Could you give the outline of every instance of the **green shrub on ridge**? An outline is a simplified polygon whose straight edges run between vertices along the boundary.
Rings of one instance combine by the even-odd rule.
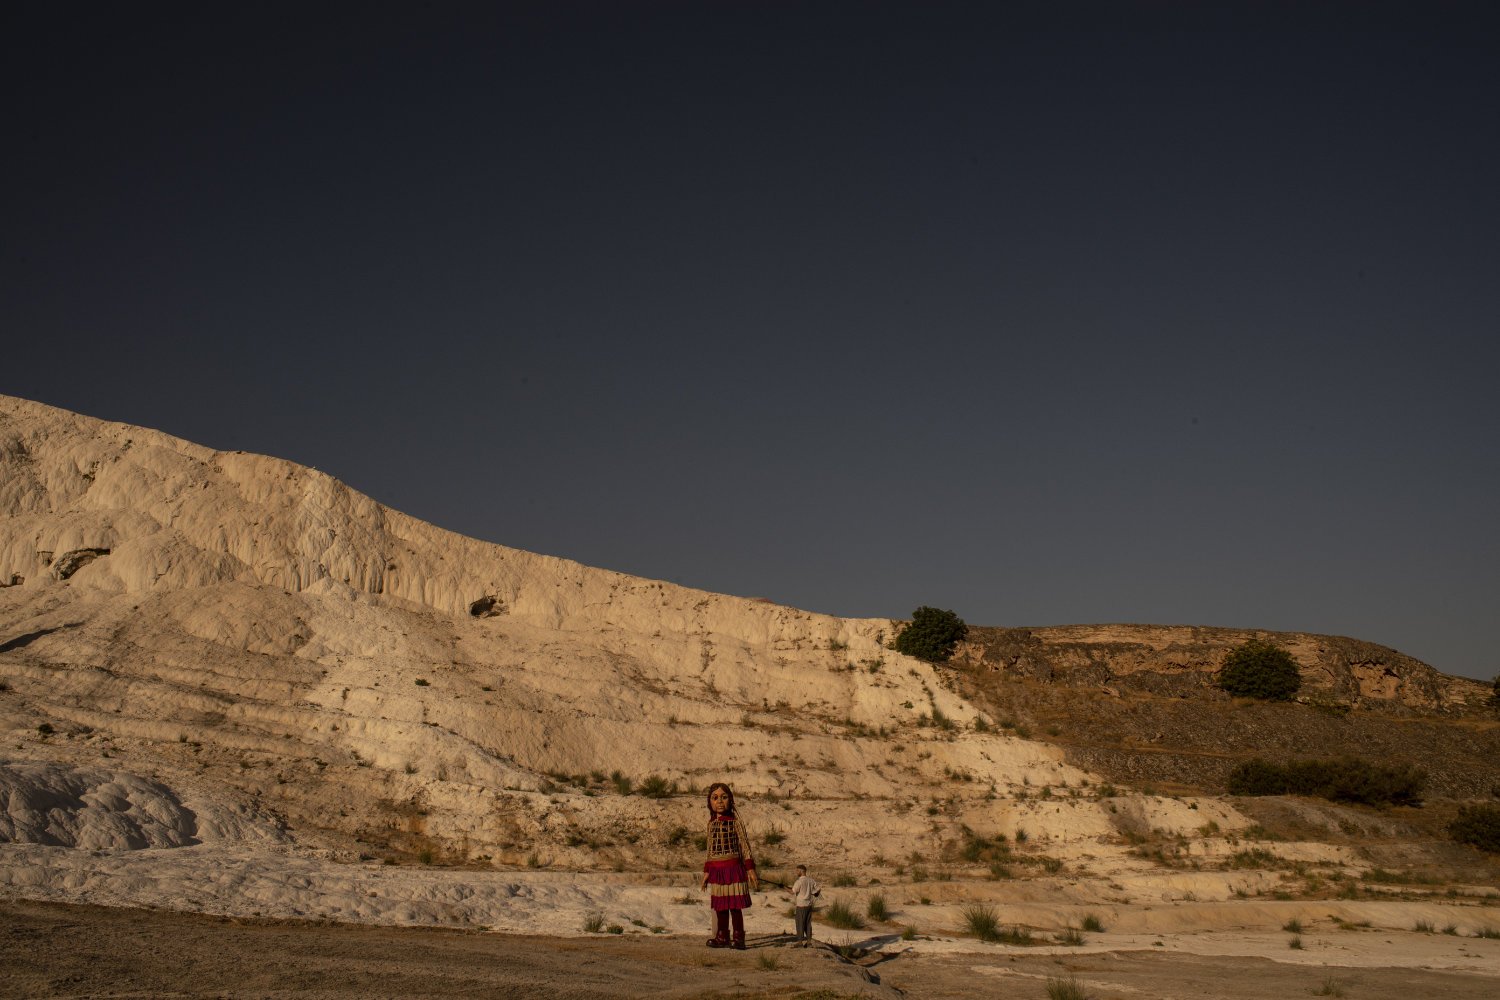
[[[1218,686],[1233,695],[1280,701],[1290,700],[1302,686],[1299,664],[1287,651],[1272,643],[1257,639],[1250,639],[1226,655],[1216,680]]]
[[[957,643],[967,636],[967,625],[952,611],[923,606],[913,611],[912,622],[895,638],[894,647],[897,651],[931,663],[946,662],[954,653]]]

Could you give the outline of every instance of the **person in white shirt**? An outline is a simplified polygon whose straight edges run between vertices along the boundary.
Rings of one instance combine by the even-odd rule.
[[[796,937],[804,943],[812,941],[811,921],[814,897],[821,895],[821,887],[807,875],[807,865],[798,865],[796,869],[798,876],[791,888],[792,899],[795,910]]]

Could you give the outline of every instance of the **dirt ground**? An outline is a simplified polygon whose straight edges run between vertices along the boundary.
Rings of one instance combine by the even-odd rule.
[[[532,937],[448,930],[222,918],[171,912],[25,902],[0,902],[0,997],[244,997],[286,998],[404,997],[611,998],[785,997],[827,1000],[844,997],[978,997],[1047,998],[1049,981],[1073,979],[1091,1000],[1194,999],[1249,1000],[1321,995],[1363,1000],[1411,1000],[1418,997],[1491,1000],[1500,986],[1493,977],[1421,969],[1351,968],[1282,964],[1265,959],[1112,951],[1075,956],[1029,955],[997,951],[995,955],[876,954],[850,962],[826,947],[794,948],[781,938],[759,937],[745,953],[708,950],[700,939],[679,937]]]

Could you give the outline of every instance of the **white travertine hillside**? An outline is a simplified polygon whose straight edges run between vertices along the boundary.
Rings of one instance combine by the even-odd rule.
[[[0,770],[11,807],[0,840],[28,846],[25,881],[41,856],[60,873],[63,849],[215,851],[215,843],[290,844],[338,857],[426,858],[528,867],[651,869],[694,864],[693,834],[703,819],[701,796],[686,791],[728,778],[744,799],[751,828],[781,842],[773,852],[842,867],[868,858],[943,857],[964,827],[989,834],[1023,829],[1058,850],[1088,851],[1117,832],[1113,805],[1077,791],[1090,781],[1053,748],[989,731],[929,666],[886,649],[891,621],[843,619],[646,580],[458,536],[388,509],[320,472],[268,457],[214,451],[161,433],[0,396]],[[1148,821],[1163,828],[1244,822],[1223,805],[1159,801]],[[623,794],[652,778],[682,794]]]

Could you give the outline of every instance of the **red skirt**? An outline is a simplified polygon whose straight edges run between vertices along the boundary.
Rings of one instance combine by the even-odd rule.
[[[708,877],[708,887],[711,894],[711,906],[716,911],[748,908],[752,905],[747,882],[746,869],[740,860],[735,859],[705,862],[705,871]]]

